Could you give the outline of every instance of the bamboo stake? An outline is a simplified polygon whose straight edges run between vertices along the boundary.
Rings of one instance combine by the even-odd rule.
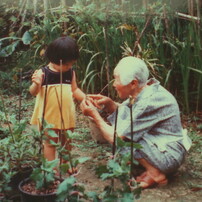
[[[43,148],[43,144],[41,143],[43,143],[44,127],[45,117],[44,119],[45,115],[45,114],[47,99],[48,84],[48,80],[49,76],[48,74],[49,73],[45,74],[45,92],[44,96],[43,109],[42,116],[41,125],[39,126],[40,130],[40,149],[39,153],[42,154]],[[40,119],[39,122],[40,124]]]
[[[27,13],[28,9],[29,11],[30,5],[30,0],[26,0],[25,9],[23,13],[22,18],[21,24],[23,24],[25,20]],[[21,28],[22,28],[22,27],[21,26]]]
[[[197,20],[198,26],[198,33],[200,37],[200,16],[201,18],[200,9],[202,4],[201,3],[202,1],[198,0],[196,0],[197,12],[198,22]]]
[[[140,41],[149,24],[151,19],[151,16],[148,16],[147,20],[144,27],[142,31],[135,42],[133,50],[133,57],[135,54],[136,50],[140,43]]]
[[[45,16],[48,14],[49,4],[48,0],[43,0],[44,6],[44,10]]]
[[[110,83],[109,68],[109,58],[108,43],[108,31],[107,22],[105,22],[105,26],[103,28],[104,37],[105,41],[105,45],[106,59],[106,67],[105,65],[106,69],[107,82],[108,84]],[[108,90],[107,94],[109,97],[109,84],[108,86]]]
[[[63,123],[62,125],[63,121],[62,107],[63,105],[63,95],[62,97],[63,90],[62,85],[63,81],[62,66],[62,60],[60,60],[60,102],[61,100],[60,107],[61,121],[61,130],[65,128],[62,127],[64,127]]]
[[[130,97],[130,111],[131,125],[131,162],[130,173],[130,177],[132,180],[132,176],[133,162],[133,155],[134,157],[133,152],[134,143],[133,140],[133,113],[132,109],[134,102],[134,98],[132,97]]]
[[[24,7],[25,9],[26,1],[27,0],[22,1],[24,0],[21,0],[19,3],[19,9],[20,7],[19,16],[22,14],[23,10]]]
[[[163,13],[165,24],[166,30],[168,34],[169,31],[169,25],[167,15],[166,9],[166,5],[164,5],[163,9]]]
[[[65,128],[64,123],[63,115],[62,113],[63,99],[63,95],[62,97],[63,92],[62,83],[63,83],[63,79],[62,64],[62,60],[60,60],[60,93],[61,93],[60,97],[60,101],[59,103],[59,99],[56,88],[55,90],[57,99],[59,107],[61,118],[61,127],[59,136],[59,140],[61,144],[62,147],[62,135],[64,135],[63,133]],[[69,162],[72,170],[72,173],[74,173],[74,169],[73,166],[71,153],[68,151],[69,158]],[[60,157],[60,166],[62,162],[62,157]],[[61,174],[60,172],[60,176],[61,178]]]
[[[19,113],[18,118],[19,116],[19,123],[21,119],[21,103],[22,93],[21,88],[22,90],[22,69],[20,69],[20,75],[19,88]]]
[[[34,0],[33,3],[33,10],[34,16],[37,12],[37,4],[38,0]]]
[[[115,154],[116,150],[116,145],[117,131],[116,133],[117,128],[118,114],[118,108],[117,106],[115,117],[115,122],[114,131],[113,138],[112,153],[112,158],[114,159]],[[115,178],[111,179],[111,185],[113,191],[114,189],[114,179]]]
[[[179,12],[175,12],[176,15],[181,18],[187,20],[192,20],[199,21],[200,23],[200,18],[193,16],[185,14]]]
[[[148,6],[148,0],[143,0],[142,2],[143,8],[144,6],[147,10]]]
[[[194,4],[193,0],[188,0],[188,11],[189,15],[193,16],[194,14]]]
[[[61,129],[64,129],[64,123],[62,111],[62,105],[63,107],[62,99],[63,101],[62,92],[63,92],[62,85],[63,81],[62,68],[62,60],[60,60],[60,104],[59,109],[60,107],[61,122],[61,128],[59,132],[59,136],[58,139],[59,137],[60,146],[62,146],[62,134],[63,136],[62,132],[63,130]],[[59,156],[60,161],[59,162],[60,167],[62,163],[62,156]],[[60,173],[60,179],[61,177],[61,171]]]
[[[113,159],[116,151],[116,143],[117,131],[116,133],[117,128],[118,114],[118,108],[116,109],[115,120],[114,132],[113,137],[113,145],[112,149]]]
[[[61,0],[62,14],[66,13],[66,9],[67,5],[66,4],[66,0]],[[67,29],[67,22],[63,22],[64,28],[66,31]]]

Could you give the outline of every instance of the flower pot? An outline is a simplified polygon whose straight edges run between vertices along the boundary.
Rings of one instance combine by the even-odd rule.
[[[11,196],[10,196],[8,201],[17,202],[21,202],[21,198],[20,194],[16,194]]]
[[[18,187],[21,194],[22,202],[55,202],[57,197],[56,194],[56,192],[45,194],[34,194],[27,192],[22,189],[22,186],[30,181],[29,177],[28,179],[27,177],[26,179],[20,182]]]
[[[13,177],[12,175],[11,180],[9,184],[12,188],[14,190],[18,190],[18,186],[21,181],[27,178],[31,175],[33,169],[30,167],[26,167],[24,168],[22,169],[24,170],[18,171]]]
[[[3,193],[0,193],[0,201],[2,201],[6,198],[5,197]]]
[[[108,143],[106,139],[104,138],[103,134],[99,128],[97,126],[94,121],[90,118],[89,117],[89,122],[90,132],[92,137],[95,142],[105,144],[103,143]]]

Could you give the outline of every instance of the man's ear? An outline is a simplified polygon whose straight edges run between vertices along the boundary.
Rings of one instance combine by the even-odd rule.
[[[132,80],[131,83],[132,87],[136,88],[138,85],[138,80],[136,79]]]

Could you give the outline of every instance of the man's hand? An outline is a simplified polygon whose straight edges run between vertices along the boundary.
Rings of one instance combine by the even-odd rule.
[[[116,109],[117,108],[117,104],[110,98],[106,96],[104,96],[100,94],[94,95],[96,94],[90,94],[86,96],[93,100],[93,102],[94,106],[98,108],[99,109],[103,109],[103,107],[105,111],[109,113],[113,113]]]
[[[93,118],[97,115],[99,114],[96,109],[96,108],[92,103],[92,102],[86,99],[85,99],[81,102],[80,107],[81,109],[83,114],[86,116],[89,116]]]

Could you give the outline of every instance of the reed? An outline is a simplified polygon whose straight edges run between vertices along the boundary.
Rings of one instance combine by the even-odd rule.
[[[80,58],[77,63],[76,67],[77,79],[80,86],[86,93],[98,93],[104,88],[103,94],[109,95],[113,98],[117,98],[113,88],[110,82],[113,78],[113,70],[119,60],[126,55],[134,55],[143,58],[146,62],[151,71],[151,75],[157,78],[170,92],[174,94],[183,112],[188,113],[193,111],[198,113],[202,108],[202,73],[202,60],[201,56],[202,50],[200,15],[201,17],[199,0],[189,12],[195,12],[197,16],[193,17],[188,14],[186,18],[178,13],[188,10],[188,4],[183,1],[183,9],[178,2],[175,9],[169,0],[159,1],[120,1],[116,0],[104,1],[93,1],[84,0],[80,1],[71,1],[71,6],[61,6],[61,1],[55,3],[51,1],[49,7],[50,13],[45,15],[43,6],[37,8],[41,13],[34,16],[32,22],[27,24],[30,26],[29,32],[33,38],[29,45],[31,49],[18,51],[19,44],[14,44],[11,53],[17,52],[20,69],[24,65],[34,68],[42,64],[40,54],[45,49],[45,45],[60,35],[69,35],[77,39],[80,49]],[[8,50],[3,47],[9,44],[2,40],[2,50]],[[34,7],[36,11],[36,6],[39,1],[34,0]],[[11,37],[21,37],[17,31],[18,35]],[[24,13],[22,7],[20,14]],[[5,52],[0,51],[0,56]],[[23,31],[23,25],[19,28]],[[26,17],[24,16],[24,22],[26,22]],[[195,1],[191,1],[193,6]]]

